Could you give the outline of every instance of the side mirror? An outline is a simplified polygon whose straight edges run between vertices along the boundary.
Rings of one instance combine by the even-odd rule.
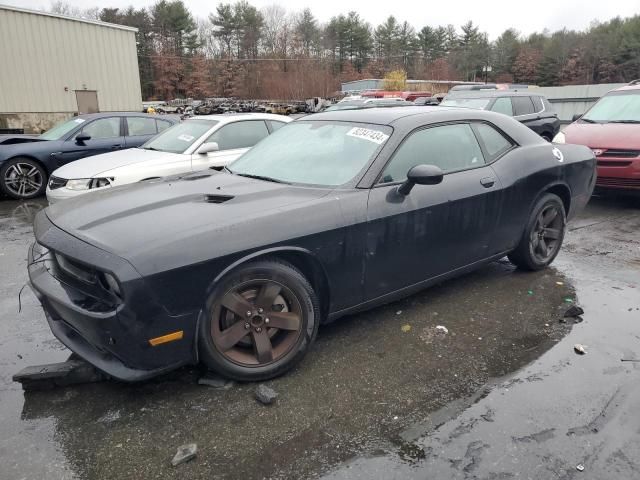
[[[219,146],[217,142],[209,142],[201,145],[197,151],[197,153],[201,155],[205,155],[209,153],[219,151]]]
[[[574,122],[579,119],[584,115],[582,114],[574,114],[572,118],[572,122]]]
[[[75,137],[75,139],[76,143],[81,145],[85,143],[87,141],[91,139],[91,136],[87,134],[82,133]]]
[[[397,188],[398,193],[404,196],[408,195],[416,184],[423,185],[434,185],[442,182],[444,173],[438,166],[432,165],[423,165],[425,164],[412,167],[407,174],[407,180]]]

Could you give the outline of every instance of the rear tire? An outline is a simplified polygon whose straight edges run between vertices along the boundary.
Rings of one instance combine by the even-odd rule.
[[[290,264],[276,259],[248,263],[231,272],[216,285],[207,300],[199,326],[199,348],[201,361],[211,369],[229,378],[240,381],[261,381],[281,375],[297,364],[304,356],[316,338],[320,317],[319,303],[312,287],[303,274]]]
[[[522,269],[536,271],[544,268],[553,262],[561,247],[564,237],[566,225],[566,214],[563,202],[556,194],[546,193],[536,203],[532,211],[526,228],[518,246],[508,256],[509,260],[518,267]]]
[[[29,158],[18,157],[5,162],[0,168],[0,191],[11,198],[21,200],[31,199],[43,195],[46,189],[47,181],[47,174],[43,167],[37,162]]]

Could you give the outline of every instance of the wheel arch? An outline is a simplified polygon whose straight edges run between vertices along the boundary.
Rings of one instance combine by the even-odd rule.
[[[559,182],[549,186],[536,198],[536,202],[543,195],[547,193],[552,193],[558,196],[562,201],[565,209],[565,213],[568,218],[571,206],[571,191],[569,187],[564,183]]]
[[[4,160],[0,162],[0,168],[10,161],[21,159],[25,159],[33,161],[39,165],[45,172],[49,177],[53,170],[49,169],[45,162],[38,158],[30,154],[18,154]]]
[[[238,267],[257,260],[278,259],[285,261],[291,264],[301,272],[311,284],[315,291],[320,302],[321,317],[321,323],[325,321],[328,316],[331,296],[330,288],[327,274],[321,262],[313,253],[306,249],[300,247],[288,246],[282,246],[263,250],[249,254],[235,261],[218,274],[211,284],[211,288],[216,284],[225,276]]]

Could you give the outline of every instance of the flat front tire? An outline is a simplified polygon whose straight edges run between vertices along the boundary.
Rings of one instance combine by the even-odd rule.
[[[199,326],[199,348],[201,361],[209,368],[227,377],[240,381],[261,381],[281,375],[298,363],[306,353],[317,335],[320,316],[317,296],[309,282],[301,272],[288,263],[276,259],[251,262],[234,270],[215,285],[207,300]]]
[[[532,211],[523,235],[516,249],[508,255],[509,260],[520,268],[527,270],[539,270],[551,264],[559,252],[564,238],[566,225],[566,214],[563,202],[556,194],[546,193],[536,203]]]

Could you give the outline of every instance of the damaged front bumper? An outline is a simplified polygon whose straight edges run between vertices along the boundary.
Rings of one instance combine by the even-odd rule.
[[[140,381],[197,361],[195,336],[198,312],[176,315],[172,315],[164,309],[148,290],[143,279],[127,261],[80,240],[59,229],[41,212],[36,219],[35,229],[37,242],[29,250],[28,269],[30,284],[41,303],[53,334],[72,351],[108,375],[123,381]],[[115,298],[98,282],[92,284],[67,274],[56,259],[65,256],[80,266],[86,266],[87,270],[106,272],[118,279],[122,298]],[[149,341],[175,331],[183,332],[176,341],[154,345]]]

